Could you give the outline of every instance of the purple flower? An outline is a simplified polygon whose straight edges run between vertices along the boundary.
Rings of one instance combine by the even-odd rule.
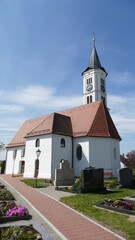
[[[23,206],[17,206],[13,207],[12,209],[10,209],[6,212],[6,216],[28,216],[29,213],[27,209]]]

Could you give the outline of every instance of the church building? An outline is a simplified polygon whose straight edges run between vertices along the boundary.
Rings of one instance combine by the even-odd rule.
[[[82,74],[83,80],[83,105],[75,107],[70,109],[64,110],[25,121],[24,123],[7,146],[6,170],[5,174],[19,174],[23,173],[23,176],[32,178],[36,176],[37,172],[39,178],[54,178],[56,169],[60,168],[60,161],[63,159],[69,161],[70,167],[74,169],[75,176],[79,177],[82,169],[91,166],[97,168],[104,168],[104,173],[111,173],[112,176],[117,177],[117,171],[120,167],[120,150],[119,143],[121,139],[108,110],[107,105],[106,79],[107,73],[101,64],[95,46],[95,37],[93,40],[94,43],[92,52],[88,66]]]

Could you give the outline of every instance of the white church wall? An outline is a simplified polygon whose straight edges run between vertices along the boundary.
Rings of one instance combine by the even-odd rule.
[[[21,164],[19,163],[25,159],[21,157],[22,153],[22,151],[24,148],[24,146],[20,147],[18,147],[8,148],[7,151],[6,167],[6,172],[4,173],[9,174],[19,174],[21,169],[20,168]],[[13,154],[16,149],[16,152],[17,150],[15,159],[13,158]]]
[[[72,138],[68,136],[59,135],[53,134],[52,139],[52,150],[53,148],[52,157],[52,166],[51,173],[52,177],[55,177],[55,169],[59,169],[60,167],[60,163],[61,159],[68,160],[70,164],[70,167],[72,167]],[[64,139],[65,141],[65,147],[61,147],[61,139]]]
[[[9,148],[7,151],[6,165],[6,169],[5,173],[8,174],[12,174],[13,170],[13,148]]]
[[[79,177],[81,173],[81,170],[89,166],[89,138],[87,137],[76,137],[78,138],[74,138],[74,140],[73,147],[74,145],[73,163],[75,174],[76,177]],[[82,149],[82,158],[83,159],[79,160],[77,158],[76,152],[78,144],[79,145],[81,145]]]
[[[38,177],[41,178],[51,178],[51,168],[52,152],[52,134],[47,134],[49,135],[40,136],[40,147],[41,153],[39,157],[39,173]]]
[[[74,141],[74,162],[75,176],[79,177],[82,169],[83,169],[90,166],[97,168],[104,168],[104,171],[108,172],[112,172],[114,177],[117,177],[117,171],[120,167],[120,156],[119,141],[115,139],[108,138],[90,137],[81,137],[79,138],[75,138]],[[82,149],[82,159],[78,160],[76,155],[76,151],[78,144],[81,145]],[[114,154],[114,150],[115,148],[115,152]]]
[[[37,150],[40,149],[41,153],[39,157],[39,172],[38,177],[41,178],[51,178],[51,164],[52,146],[52,135],[50,134],[46,135],[44,135],[33,137],[27,138],[26,141],[26,147],[25,160],[26,158],[25,166],[24,177],[34,177],[35,173],[35,162],[37,158],[36,153]],[[36,138],[40,140],[40,145],[39,147],[35,147]]]
[[[89,142],[90,146],[90,164],[92,167],[99,168],[104,168],[104,171],[112,171],[114,177],[118,176],[117,175],[117,169],[121,168],[120,167],[120,156],[119,141],[115,139],[107,138],[92,137]],[[115,154],[114,153],[114,149],[116,149]]]

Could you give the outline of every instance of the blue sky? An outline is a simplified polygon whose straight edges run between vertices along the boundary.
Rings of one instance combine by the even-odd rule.
[[[135,0],[120,0],[116,1],[108,0],[18,0],[0,0],[0,82],[1,86],[0,91],[0,140],[6,144],[10,141],[23,122],[27,119],[43,115],[52,112],[80,105],[83,103],[83,91],[82,78],[81,74],[87,67],[93,46],[93,31],[96,35],[96,48],[102,65],[108,73],[107,80],[108,107],[111,108],[110,113],[121,136],[122,140],[120,145],[121,153],[126,153],[135,148],[134,144],[135,134],[135,68],[134,64],[135,54],[135,49],[134,45],[135,41]],[[4,154],[0,153],[0,158],[4,158]]]

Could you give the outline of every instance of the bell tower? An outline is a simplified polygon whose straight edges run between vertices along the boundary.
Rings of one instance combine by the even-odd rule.
[[[92,52],[88,66],[84,72],[82,73],[83,79],[83,104],[87,104],[91,102],[100,101],[98,100],[103,100],[107,107],[107,100],[106,85],[106,81],[107,73],[103,67],[102,67],[96,50],[95,43],[95,35],[93,32],[93,48]]]

